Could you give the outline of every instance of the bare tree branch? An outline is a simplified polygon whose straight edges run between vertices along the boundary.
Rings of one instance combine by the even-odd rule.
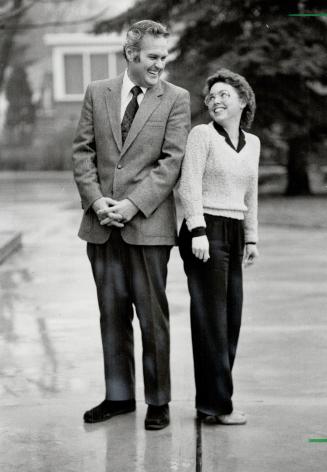
[[[19,7],[15,9],[11,9],[4,13],[1,13],[1,9],[0,12],[0,20],[1,22],[10,20],[17,16],[18,15],[20,15],[24,13],[34,6],[35,4],[40,2],[42,0],[31,0],[28,4],[24,4],[24,3]]]
[[[0,91],[4,80],[5,71],[7,66],[9,62],[13,47],[14,37],[22,15],[21,8],[23,4],[23,0],[14,0],[12,4],[12,11],[19,12],[14,15],[10,21],[11,23],[11,28],[9,32],[5,35],[3,40],[0,46]]]
[[[24,30],[41,28],[48,27],[58,26],[75,25],[87,23],[92,22],[100,18],[111,6],[107,6],[107,7],[100,11],[95,15],[86,18],[82,18],[78,20],[66,21],[56,21],[50,22],[34,23],[30,23],[22,24],[15,26],[15,30]],[[11,30],[13,27],[9,24],[3,24],[2,25],[0,21],[0,30]],[[39,0],[34,0],[37,1]]]
[[[0,6],[0,22],[7,21],[14,17],[18,14],[23,13],[24,13],[30,9],[35,5],[38,3],[43,4],[51,4],[55,5],[61,3],[72,3],[76,1],[77,0],[32,0],[27,4],[25,6],[24,2],[21,7],[15,10],[9,9],[10,3],[8,0],[5,0],[5,3],[7,3],[7,8],[1,8],[1,6]],[[1,12],[2,11],[4,11],[4,13]]]

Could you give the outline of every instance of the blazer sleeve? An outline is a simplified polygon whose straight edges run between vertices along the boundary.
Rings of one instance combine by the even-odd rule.
[[[145,179],[128,195],[128,199],[132,201],[146,217],[149,217],[156,209],[168,196],[172,191],[179,176],[181,166],[184,155],[187,136],[190,128],[190,98],[189,94],[186,90],[182,90],[177,96],[169,115],[166,126],[165,135],[160,156],[155,166],[149,173]]]
[[[72,157],[74,178],[80,194],[82,202],[82,206],[85,211],[89,209],[94,201],[103,196],[100,187],[98,176],[96,161],[96,149],[93,118],[93,105],[90,85],[88,86],[85,95],[80,118],[73,144],[73,153]]]

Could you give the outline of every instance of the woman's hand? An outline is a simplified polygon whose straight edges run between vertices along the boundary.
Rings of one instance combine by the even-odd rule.
[[[209,243],[208,239],[206,235],[202,235],[204,236],[197,236],[192,238],[192,252],[194,256],[206,263],[209,258]]]
[[[259,252],[255,244],[246,244],[245,249],[244,262],[244,266],[247,267],[252,266],[255,261],[255,259],[259,257]]]

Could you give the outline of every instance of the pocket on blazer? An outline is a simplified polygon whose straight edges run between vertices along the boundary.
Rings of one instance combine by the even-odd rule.
[[[152,120],[147,122],[147,126],[152,127],[164,127],[166,126],[166,122],[164,121],[154,121]]]

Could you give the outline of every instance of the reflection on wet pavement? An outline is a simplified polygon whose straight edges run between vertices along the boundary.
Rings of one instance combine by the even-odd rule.
[[[19,269],[17,270],[5,270],[0,272],[0,333],[6,341],[12,342],[16,340],[15,329],[15,305],[20,302],[21,296],[20,291],[23,283],[31,282],[31,276],[27,269]]]
[[[49,391],[53,393],[57,391],[56,383],[57,367],[56,353],[48,331],[47,320],[41,317],[38,312],[38,307],[33,303],[32,290],[33,278],[29,270],[25,268],[21,268],[6,270],[4,264],[0,269],[0,335],[3,340],[3,351],[0,363],[0,374],[3,380],[2,387],[7,393],[15,396],[23,389],[29,391],[29,384],[44,392]],[[29,348],[29,343],[33,344],[34,349],[38,347],[40,363],[37,367],[25,367],[24,363],[33,350]],[[19,254],[16,258],[20,258]]]

